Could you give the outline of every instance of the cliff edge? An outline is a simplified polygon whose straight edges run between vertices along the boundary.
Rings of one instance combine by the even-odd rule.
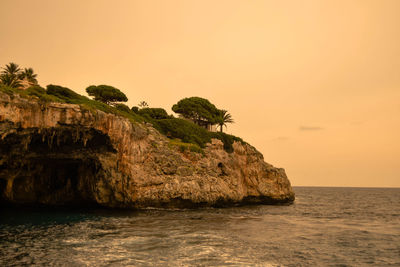
[[[0,203],[6,203],[36,205],[97,205],[124,208],[217,206],[254,203],[267,204],[290,203],[294,200],[294,194],[284,170],[264,162],[263,157],[256,149],[246,143],[234,142],[232,153],[225,152],[221,140],[213,139],[206,147],[203,154],[187,151],[182,151],[167,138],[149,125],[133,122],[123,117],[96,110],[89,110],[79,105],[58,103],[45,103],[33,98],[24,98],[17,94],[11,95],[0,92]]]

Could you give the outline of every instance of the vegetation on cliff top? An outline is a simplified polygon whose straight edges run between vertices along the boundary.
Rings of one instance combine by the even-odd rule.
[[[12,88],[25,88],[39,84],[36,78],[38,76],[34,72],[32,68],[25,68],[23,71],[19,66],[19,65],[12,62],[3,67],[3,68],[0,75],[0,80],[1,84],[8,86]]]
[[[108,85],[101,85],[95,86],[93,85],[86,88],[86,92],[87,92],[89,96],[93,96],[95,101],[96,100],[102,102],[106,104],[110,104],[120,102],[124,102],[128,101],[128,99],[125,94],[118,89]]]
[[[128,100],[125,94],[113,87],[108,85],[90,86],[86,89],[89,95],[94,97],[94,100],[79,94],[68,88],[57,85],[47,85],[46,89],[41,87],[37,83],[36,76],[31,68],[27,69],[23,72],[17,64],[11,63],[3,69],[1,76],[0,90],[10,95],[17,94],[25,98],[34,97],[43,102],[56,102],[82,105],[82,107],[92,111],[99,110],[128,118],[132,122],[145,122],[150,123],[161,133],[171,139],[170,145],[178,146],[181,151],[202,152],[202,148],[214,138],[221,140],[224,144],[224,148],[228,153],[233,151],[232,144],[236,141],[244,142],[239,138],[222,132],[222,127],[228,123],[232,123],[233,119],[227,111],[218,109],[206,99],[197,97],[185,98],[181,100],[171,108],[172,110],[182,115],[185,119],[177,118],[167,113],[163,108],[150,108],[146,102],[142,101],[139,106],[130,108],[126,105],[118,102],[125,102]],[[209,131],[204,128],[208,124],[216,124],[220,126],[220,132],[213,132]],[[29,79],[29,86],[24,90],[21,84],[21,79]],[[7,82],[11,79],[11,83]]]

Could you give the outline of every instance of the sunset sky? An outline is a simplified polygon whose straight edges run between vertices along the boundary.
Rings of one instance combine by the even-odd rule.
[[[0,0],[0,66],[13,61],[23,67],[32,67],[38,75],[39,84],[45,86],[51,83],[68,87],[82,94],[88,85],[109,84],[127,93],[129,107],[145,99],[151,107],[162,107],[172,114],[171,106],[184,97],[197,96],[207,98],[219,108],[228,109],[237,123],[228,126],[227,132],[241,137],[262,152],[266,161],[276,166],[285,168],[293,186],[359,186],[400,187],[400,0],[327,0],[243,1],[226,0],[137,1],[27,0]]]

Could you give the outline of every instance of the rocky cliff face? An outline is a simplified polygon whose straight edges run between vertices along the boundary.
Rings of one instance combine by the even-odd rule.
[[[214,140],[204,150],[204,155],[192,152],[181,152],[177,147],[171,146],[169,140],[150,126],[137,123],[131,123],[128,119],[99,111],[89,111],[77,105],[54,103],[41,103],[35,99],[28,99],[15,95],[11,96],[0,92],[0,203],[9,203],[39,205],[97,205],[126,208],[215,206],[248,203],[262,203],[266,204],[289,203],[294,200],[294,193],[283,169],[274,167],[264,162],[262,155],[249,145],[235,142],[233,153],[226,153],[220,140]]]

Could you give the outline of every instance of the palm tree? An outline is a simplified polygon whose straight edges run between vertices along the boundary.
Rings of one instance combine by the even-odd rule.
[[[20,74],[21,70],[18,65],[18,64],[11,62],[3,68],[2,75],[8,75],[6,74],[18,76]]]
[[[226,110],[221,110],[220,115],[218,122],[218,124],[220,128],[220,132],[223,132],[223,126],[227,127],[226,123],[234,123],[234,121],[231,114]]]
[[[19,77],[20,79],[25,80],[31,85],[37,85],[38,83],[37,78],[36,80],[37,74],[34,74],[34,70],[31,68],[25,68],[23,72],[20,73]]]
[[[19,77],[21,73],[21,70],[17,64],[11,62],[3,68],[3,71],[1,72],[0,79],[2,83],[8,86],[15,88],[21,87],[21,83]]]
[[[5,74],[7,75],[4,74],[0,75],[0,82],[3,84],[13,88],[18,88],[22,87],[21,81],[20,80],[16,78],[11,75]]]

